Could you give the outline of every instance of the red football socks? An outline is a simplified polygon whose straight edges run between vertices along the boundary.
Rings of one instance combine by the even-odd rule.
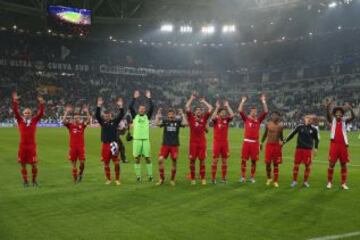
[[[24,168],[21,168],[21,172],[23,180],[25,183],[28,183],[27,171],[26,167],[22,167]]]
[[[110,168],[107,164],[104,168],[105,174],[107,180],[111,180]]]
[[[32,182],[36,182],[38,172],[38,168],[35,166],[33,166],[32,169]]]
[[[203,161],[200,161],[200,177],[202,180],[205,179],[205,170],[206,172],[205,160],[201,160]]]

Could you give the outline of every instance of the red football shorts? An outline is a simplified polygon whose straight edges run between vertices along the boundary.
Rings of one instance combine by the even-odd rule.
[[[329,161],[332,163],[336,163],[338,159],[342,163],[348,163],[349,161],[348,147],[344,144],[332,142],[330,144],[329,157]]]
[[[222,141],[224,142],[214,142],[213,145],[213,158],[219,158],[220,156],[224,159],[230,158],[229,157],[229,146],[227,141]]]
[[[251,159],[253,161],[258,161],[259,157],[259,150],[260,152],[259,146],[259,142],[249,142],[245,141],[243,142],[242,151],[242,158],[243,160],[247,160]]]
[[[26,146],[19,145],[18,156],[18,162],[22,164],[33,164],[37,163],[37,156],[36,149],[36,145]]]
[[[282,163],[282,149],[280,144],[278,143],[267,143],[265,149],[265,163],[269,164],[272,163],[278,164]]]
[[[201,161],[205,160],[207,155],[206,153],[207,149],[206,148],[206,144],[204,144],[190,143],[189,154],[189,158],[190,160],[194,160],[199,159]]]
[[[305,149],[297,148],[295,152],[295,164],[304,164],[308,165],[312,163],[312,149]]]
[[[70,161],[74,161],[78,160],[83,161],[85,160],[85,150],[84,146],[79,146],[81,147],[70,147],[69,154],[69,159]]]
[[[101,150],[102,161],[107,163],[110,162],[111,159],[114,163],[119,162],[119,158],[117,154],[116,156],[112,154],[111,149],[110,143],[102,143],[102,152]]]
[[[177,159],[178,155],[178,146],[172,146],[162,145],[161,149],[160,150],[159,157],[161,157],[165,159],[170,155],[173,160]]]

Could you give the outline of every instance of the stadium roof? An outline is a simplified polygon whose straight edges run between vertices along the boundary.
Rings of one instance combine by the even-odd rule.
[[[239,17],[244,17],[253,11],[262,11],[282,9],[302,6],[311,7],[327,6],[332,0],[90,0],[0,0],[0,9],[8,11],[27,15],[40,16],[46,13],[47,5],[52,4],[77,7],[89,9],[93,11],[93,21],[95,24],[100,23],[135,23],[133,24],[148,22],[175,21],[233,21],[240,20]]]

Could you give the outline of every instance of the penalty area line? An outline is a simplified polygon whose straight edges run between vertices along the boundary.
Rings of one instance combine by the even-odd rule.
[[[334,240],[348,238],[356,236],[360,236],[360,231],[356,232],[352,232],[343,234],[328,236],[321,237],[308,239],[309,240]]]

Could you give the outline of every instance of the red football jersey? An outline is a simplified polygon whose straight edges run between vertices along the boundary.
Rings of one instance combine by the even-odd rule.
[[[13,110],[16,120],[17,120],[18,128],[20,132],[20,145],[25,145],[27,146],[32,145],[36,145],[36,132],[37,124],[40,120],[41,118],[44,114],[44,104],[40,104],[39,109],[39,110],[36,116],[28,120],[25,119],[20,115],[17,102],[13,102]]]
[[[214,119],[213,118],[213,122],[214,126],[213,125],[214,131],[214,142],[221,142],[228,141],[228,132],[229,124],[232,120],[234,118],[230,117],[221,118],[219,116]]]
[[[342,129],[342,121],[340,120],[341,121],[336,121],[336,126],[334,140],[335,143],[344,144],[345,144],[344,135]]]
[[[244,138],[247,139],[251,140],[258,141],[259,137],[260,126],[262,122],[265,118],[267,114],[268,113],[264,112],[256,119],[253,119],[247,116],[244,112],[240,112],[240,115],[244,122],[244,130],[245,128],[244,134]]]
[[[205,113],[202,117],[199,118],[195,117],[191,111],[187,111],[186,114],[187,114],[187,118],[190,130],[190,143],[194,143],[206,145],[206,138],[205,136],[206,134],[206,127],[207,121],[210,117],[210,113],[209,112]]]
[[[70,147],[84,147],[84,131],[86,127],[86,124],[82,123],[78,124],[73,123],[69,123],[64,125],[68,128],[70,136]]]

